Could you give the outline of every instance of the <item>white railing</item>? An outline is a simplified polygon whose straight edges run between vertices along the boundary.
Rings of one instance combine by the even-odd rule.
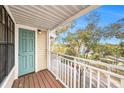
[[[51,52],[51,58],[49,70],[56,76],[56,80],[57,79],[67,87],[72,88],[102,88],[106,87],[107,88],[111,88],[115,87],[116,88],[120,87],[124,87],[124,67],[113,65],[105,63],[98,61],[90,60],[76,57],[62,54],[56,54]],[[121,74],[120,72],[121,70]]]

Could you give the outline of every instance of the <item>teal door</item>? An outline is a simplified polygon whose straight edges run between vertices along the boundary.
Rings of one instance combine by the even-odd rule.
[[[20,28],[19,31],[19,76],[24,75],[29,73],[34,72],[35,68],[35,35],[34,31],[32,31]]]

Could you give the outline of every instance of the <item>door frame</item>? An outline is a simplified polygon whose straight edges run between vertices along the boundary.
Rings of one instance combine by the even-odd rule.
[[[16,24],[15,29],[15,78],[16,80],[19,76],[19,68],[18,70],[19,66],[18,64],[19,62],[19,54],[18,56],[19,52],[19,28],[30,30],[35,32],[35,72],[39,71],[38,70],[37,63],[37,28],[32,27],[18,24]]]
[[[29,53],[29,54],[27,54],[25,55],[25,52],[23,52],[19,50],[19,55],[21,54],[22,56],[19,56],[19,65],[21,61],[22,66],[20,65],[18,66],[19,72],[18,74],[19,74],[19,76],[22,76],[31,73],[35,71],[35,31],[32,30],[29,30],[29,29],[19,28],[19,41],[18,42],[19,42],[19,49],[20,49],[21,46],[22,46],[23,43],[21,42],[23,38],[23,36],[20,36],[21,33],[23,35],[24,32],[26,32],[27,34],[26,34],[26,37],[24,37],[25,38],[27,37],[28,40],[30,40],[30,39],[28,39],[28,38],[30,38],[29,36],[27,37],[28,34],[30,33],[33,34],[33,37],[31,37],[31,39],[33,39],[33,46],[32,47],[33,47],[33,51],[31,51],[32,52],[31,55],[33,55],[33,58],[34,60],[32,61],[32,63],[33,64],[32,67],[28,67],[27,69],[29,70],[27,70],[25,69],[25,70],[23,70],[24,69],[24,66],[23,65],[25,64],[21,60],[20,58],[22,58],[23,54],[27,57],[28,56],[29,59],[30,54],[29,52],[26,52],[26,53]],[[26,61],[26,63],[30,64],[31,59],[30,61],[28,60]],[[28,45],[27,46],[29,46],[29,43],[28,43],[29,41],[25,42],[28,43]],[[24,71],[23,73],[22,71]],[[20,40],[21,40],[21,41]],[[34,46],[34,47],[33,46]],[[22,49],[22,48],[21,49]],[[27,49],[27,48],[26,48]],[[22,53],[22,54],[21,53]]]

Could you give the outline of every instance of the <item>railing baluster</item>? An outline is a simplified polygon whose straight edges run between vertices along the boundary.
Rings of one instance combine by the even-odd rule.
[[[67,69],[66,76],[66,85],[68,85],[68,59],[66,62],[66,71]]]
[[[90,88],[92,88],[92,69],[90,69]]]
[[[63,59],[62,57],[61,68],[61,79],[63,82]]]
[[[65,76],[64,78],[65,74],[65,68],[64,70],[65,63],[65,59],[63,59],[63,68],[62,66],[63,73],[62,71],[63,75],[63,83],[65,80]]]
[[[72,65],[72,61],[71,64],[71,73],[70,73],[71,75],[71,79],[70,83],[71,81],[70,85],[71,83],[71,89],[73,87],[72,80],[73,79],[72,74],[73,69]]]
[[[122,78],[121,81],[121,88],[124,88],[124,78]]]
[[[65,70],[65,78],[64,76],[65,80],[64,81],[66,85],[66,59],[64,63],[65,68],[64,72]]]
[[[68,65],[67,69],[68,68],[67,76],[68,80],[67,78],[67,84],[69,88],[69,61],[67,61]]]
[[[97,88],[100,88],[100,71],[97,71]]]
[[[107,81],[107,87],[110,88],[110,74],[107,75],[107,79],[108,83]],[[107,67],[109,72],[111,72],[111,68],[109,67]]]
[[[107,86],[109,89],[110,87],[110,74],[108,74],[107,81],[108,81]]]
[[[68,60],[65,62],[67,63],[66,68],[67,71],[66,82],[67,80],[66,85],[68,85]]]
[[[80,65],[78,65],[78,88],[80,88]]]
[[[63,77],[63,83],[64,81],[64,77],[65,73],[64,75],[65,67],[64,69],[65,65],[64,67],[65,61],[65,59],[63,59],[62,70],[62,75],[63,73],[62,79]]]
[[[77,67],[76,63],[76,59],[75,58],[74,65],[74,88],[76,88],[76,81],[77,83],[76,78],[76,76],[77,72],[76,74],[77,70],[76,65]]]
[[[61,66],[62,62],[61,64],[62,59],[61,57],[60,64],[60,80],[61,78],[61,73],[62,75],[61,70]]]
[[[83,74],[83,88],[85,88],[85,77],[86,67],[84,67]]]
[[[64,59],[62,59],[61,66],[61,79],[63,82],[63,65]]]

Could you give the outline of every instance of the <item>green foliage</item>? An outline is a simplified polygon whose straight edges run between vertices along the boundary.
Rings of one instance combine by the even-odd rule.
[[[74,27],[74,22],[70,22],[70,23],[64,25],[56,29],[56,35],[58,35],[58,36],[62,33],[68,30],[69,29]]]
[[[88,15],[87,15],[85,19],[88,23],[85,28],[79,29],[74,33],[70,32],[68,32],[66,37],[65,38],[61,38],[63,40],[63,43],[57,43],[52,45],[53,47],[53,51],[59,53],[64,53],[69,55],[73,55],[74,56],[87,58],[99,60],[101,58],[105,58],[107,56],[111,55],[111,56],[124,57],[124,31],[124,19],[121,19],[114,23],[110,24],[107,26],[103,28],[100,28],[98,25],[100,18],[100,16],[96,13],[92,13]],[[56,40],[60,40],[58,39],[61,34],[65,32],[72,27],[74,27],[75,23],[68,23],[70,24],[61,27],[61,29],[59,28],[56,32],[57,37]],[[121,41],[119,45],[117,44],[102,44],[101,45],[100,40],[104,38],[105,40],[113,38],[114,37],[120,39]],[[85,51],[82,55],[81,51],[85,46],[86,49]]]
[[[65,54],[65,53],[67,49],[67,47],[63,44],[52,43],[51,45],[52,49],[52,51],[54,51],[56,53],[61,53]]]

